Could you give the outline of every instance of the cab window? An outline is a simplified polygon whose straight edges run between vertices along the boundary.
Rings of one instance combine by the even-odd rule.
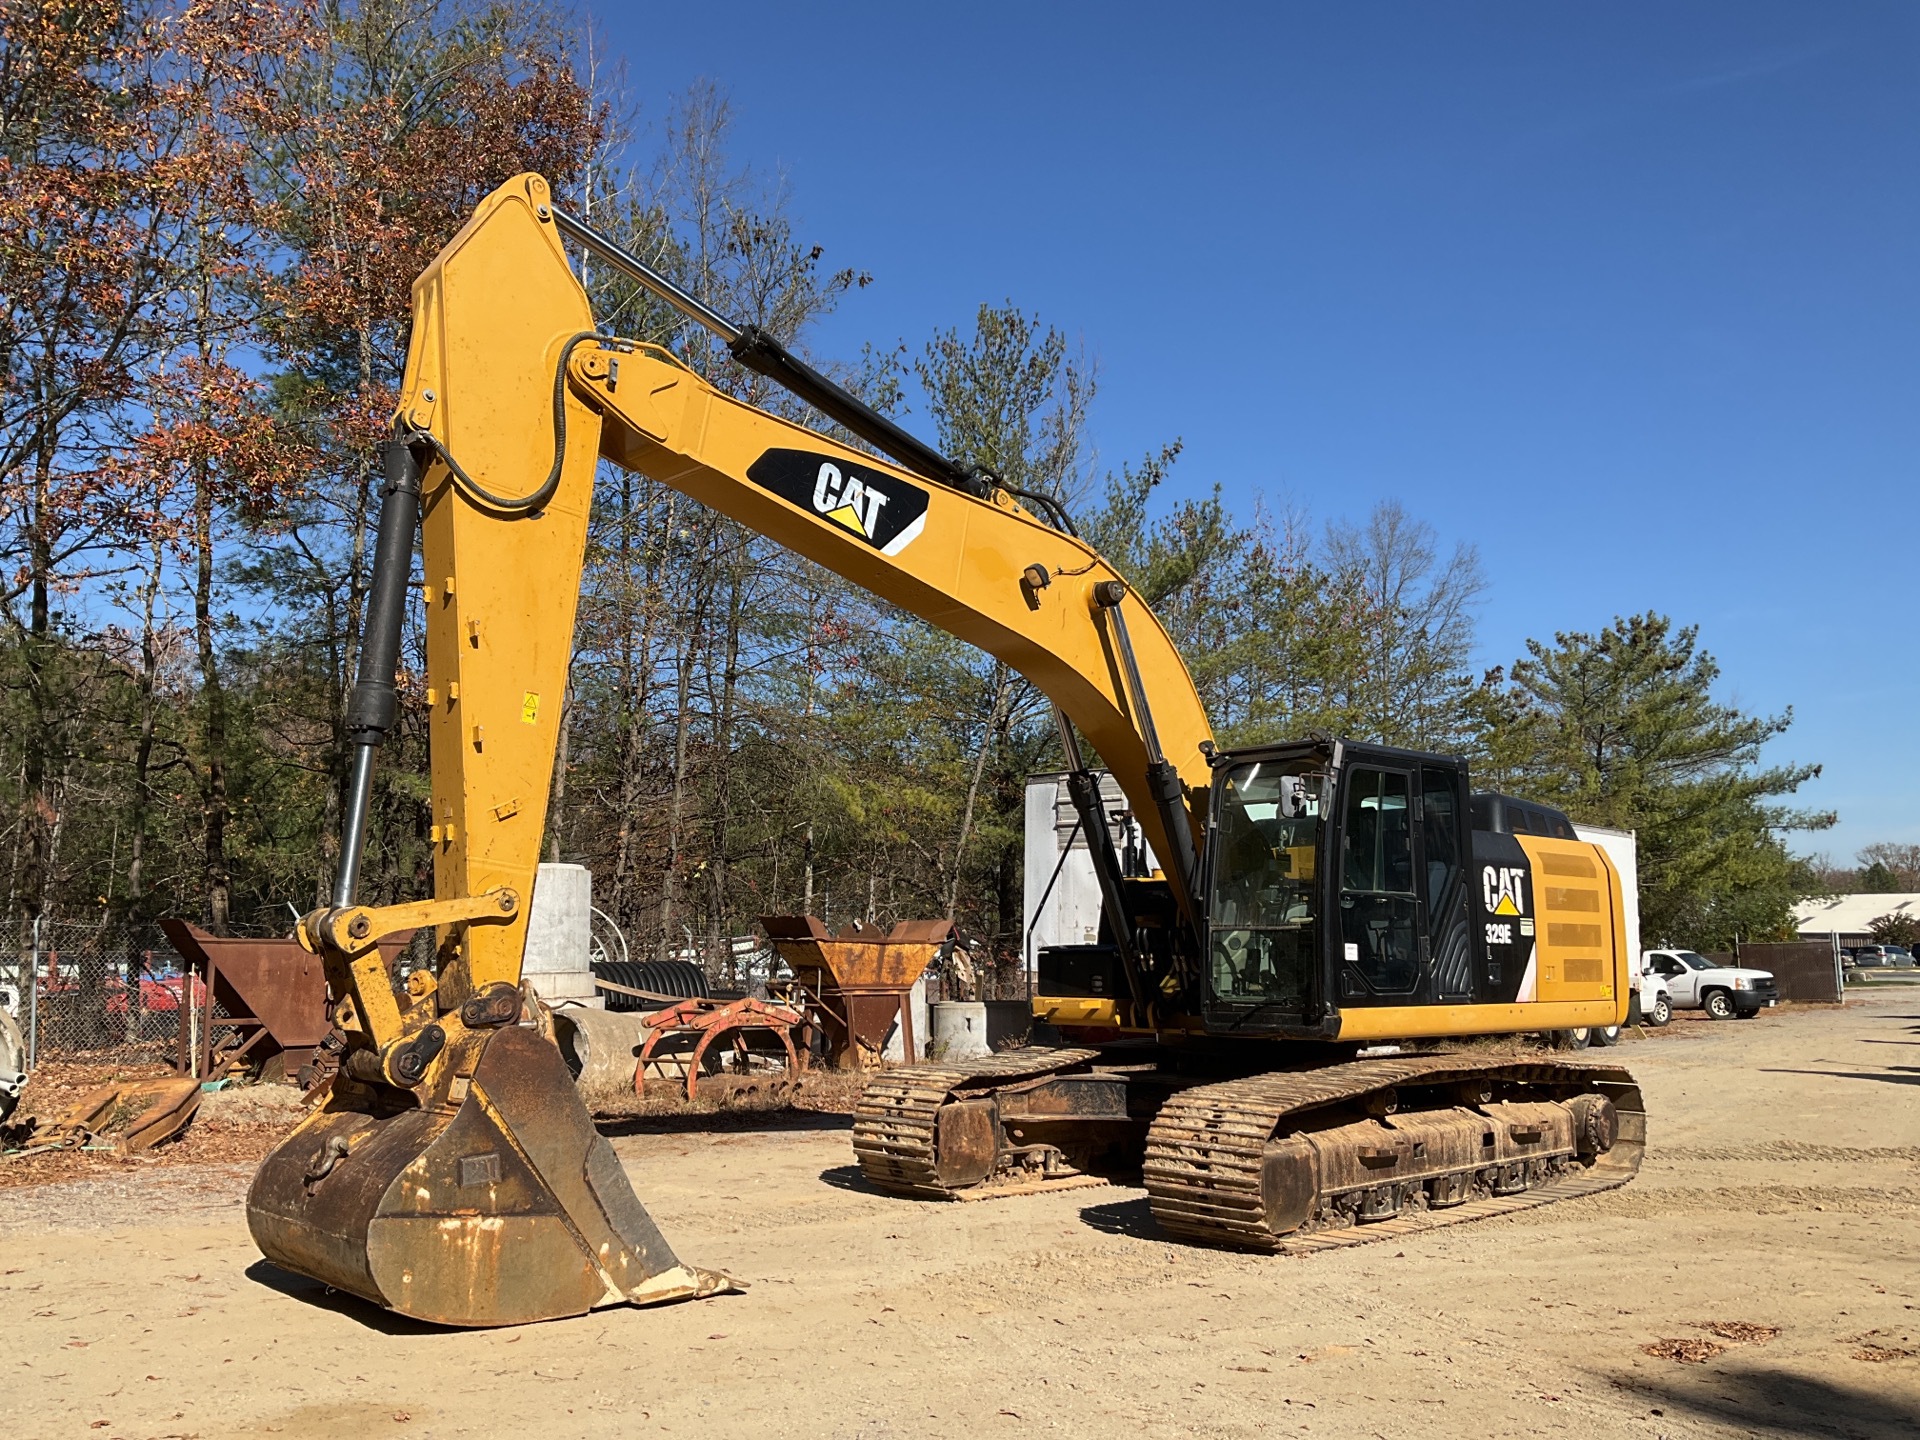
[[[1299,1007],[1318,953],[1317,859],[1323,828],[1323,808],[1327,779],[1315,758],[1254,762],[1232,767],[1217,786],[1216,851],[1210,930],[1209,965],[1212,994],[1217,1003]]]
[[[1349,774],[1342,826],[1340,917],[1343,965],[1365,983],[1362,993],[1401,994],[1412,992],[1419,978],[1414,861],[1409,778],[1404,772],[1356,766]]]

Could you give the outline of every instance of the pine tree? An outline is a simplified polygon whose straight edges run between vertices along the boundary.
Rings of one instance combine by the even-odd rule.
[[[1806,866],[1786,851],[1783,834],[1833,824],[1833,815],[1795,810],[1774,803],[1820,773],[1819,765],[1761,765],[1761,748],[1790,727],[1792,715],[1755,716],[1713,698],[1720,667],[1698,644],[1697,627],[1675,628],[1668,617],[1651,613],[1617,620],[1600,634],[1557,634],[1552,645],[1534,640],[1508,676],[1490,673],[1481,693],[1486,758],[1480,780],[1564,808],[1575,820],[1635,830],[1638,834],[1642,933],[1649,942],[1668,939],[1702,948],[1723,948],[1733,941],[1789,937],[1791,903],[1818,888]]]

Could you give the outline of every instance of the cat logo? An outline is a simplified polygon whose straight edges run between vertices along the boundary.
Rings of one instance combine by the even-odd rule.
[[[748,477],[756,484],[853,535],[887,556],[899,555],[924,529],[928,504],[927,492],[894,476],[851,463],[845,458],[798,450],[776,449],[766,451],[747,470]]]
[[[1520,916],[1526,912],[1526,885],[1529,872],[1524,868],[1486,866],[1483,870],[1483,904],[1487,914]]]

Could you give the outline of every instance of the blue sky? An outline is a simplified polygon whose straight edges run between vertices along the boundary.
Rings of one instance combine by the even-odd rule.
[[[876,278],[810,339],[826,358],[968,322],[979,302],[1011,299],[1080,340],[1102,370],[1093,432],[1109,464],[1183,437],[1178,485],[1305,506],[1316,518],[1358,517],[1387,496],[1480,550],[1492,583],[1480,623],[1482,664],[1509,662],[1526,640],[1652,608],[1696,625],[1725,670],[1721,697],[1796,720],[1774,755],[1826,765],[1802,800],[1841,812],[1839,828],[1801,843],[1843,858],[1875,839],[1920,840],[1920,691],[1911,660],[1920,535],[1920,6],[1906,3],[1284,4],[1249,6],[759,4],[633,8],[604,2],[587,7],[627,66],[644,123],[696,78],[713,78],[733,97],[736,158],[789,178],[802,235]]]

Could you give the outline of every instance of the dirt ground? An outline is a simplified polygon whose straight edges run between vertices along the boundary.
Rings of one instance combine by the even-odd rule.
[[[1920,1427],[1920,989],[1717,1025],[1689,1020],[1613,1052],[1640,1077],[1654,1122],[1645,1170],[1626,1190],[1401,1241],[1296,1259],[1252,1258],[1162,1242],[1140,1191],[1116,1187],[955,1206],[890,1200],[862,1191],[852,1169],[845,1116],[792,1111],[713,1130],[703,1117],[645,1117],[609,1127],[638,1190],[684,1259],[749,1280],[745,1295],[495,1332],[434,1332],[278,1272],[258,1260],[243,1223],[244,1164],[131,1167],[0,1191],[0,1431],[9,1436],[541,1436],[670,1434],[1013,1437],[1036,1433],[1172,1436],[1717,1435],[1912,1437]]]

